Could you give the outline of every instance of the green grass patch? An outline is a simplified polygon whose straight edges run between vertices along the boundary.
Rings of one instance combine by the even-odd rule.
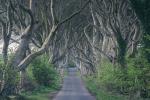
[[[60,88],[54,88],[46,87],[42,86],[44,87],[40,87],[33,91],[30,91],[22,93],[21,96],[22,96],[26,99],[24,100],[52,100],[53,96],[56,94],[59,89]]]

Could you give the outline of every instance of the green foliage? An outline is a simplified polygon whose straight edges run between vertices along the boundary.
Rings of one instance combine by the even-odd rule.
[[[98,72],[99,72],[98,79],[100,81],[98,81],[102,88],[103,86],[106,90],[116,92],[122,93],[125,92],[126,80],[125,81],[126,75],[121,71],[123,70],[119,67],[114,66],[113,64],[108,61],[105,60],[99,67]]]
[[[48,58],[46,56],[42,56],[34,60],[34,62],[32,64],[32,70],[33,76],[36,81],[39,85],[48,86],[56,87],[54,86],[56,85],[58,80],[60,79],[58,79],[58,75],[56,71],[57,70],[55,70],[53,65],[49,63]]]
[[[5,68],[2,62],[0,60],[0,93],[2,89],[2,84],[3,86],[2,82],[4,79],[3,80],[4,68]]]
[[[128,79],[130,80],[129,84],[130,86],[130,90],[134,92],[137,90],[140,90],[138,91],[145,89],[145,81],[149,81],[147,80],[150,76],[150,65],[147,61],[146,59],[141,57],[141,58],[130,59],[129,63],[128,64]]]
[[[143,57],[139,57],[135,58],[131,58],[127,60],[127,74],[123,73],[121,68],[115,65],[114,65],[107,61],[106,60],[102,62],[98,69],[98,75],[96,75],[88,77],[88,80],[92,82],[92,83],[96,83],[95,87],[88,87],[93,89],[91,90],[93,91],[98,91],[96,90],[99,86],[99,88],[104,90],[114,92],[112,93],[117,93],[126,95],[130,95],[128,96],[134,98],[144,97],[148,97],[148,95],[150,95],[149,89],[150,91],[150,78],[149,80],[150,74],[150,65],[147,60]],[[107,100],[109,100],[108,98]],[[93,82],[94,81],[96,82]]]
[[[3,62],[0,62],[0,83],[1,81],[0,88],[0,94],[4,96],[7,96],[12,94],[16,94],[18,92],[17,87],[17,86],[19,82],[19,77],[20,79],[19,74],[12,66],[10,66],[4,65]]]
[[[99,83],[103,86],[110,87],[108,86],[116,83],[114,83],[115,77],[114,76],[115,72],[114,74],[114,68],[112,64],[105,61],[103,61],[101,65],[99,67],[98,71],[98,75]]]
[[[18,82],[19,84],[19,77],[20,79],[19,74],[14,68],[12,68],[9,66],[5,66],[5,70],[6,72],[4,76],[6,77],[4,77],[5,81],[5,82],[9,82],[9,84],[12,84],[17,86]]]
[[[27,69],[27,72],[29,80],[35,87],[33,90],[27,91],[22,92],[21,94],[25,99],[26,100],[49,100],[50,96],[51,98],[50,94],[52,94],[56,92],[60,87],[60,80],[61,80],[56,70],[55,70],[53,65],[49,63],[48,58],[46,55],[42,55],[44,56],[41,56],[34,60]]]
[[[4,63],[3,65],[2,61],[0,61],[0,81],[2,78],[2,76],[4,68]]]
[[[104,90],[100,85],[98,79],[92,76],[87,76],[89,77],[84,78],[85,82],[85,84],[88,89],[96,98],[96,100],[126,100],[126,97],[124,96],[119,95],[115,94],[113,94],[110,92]]]

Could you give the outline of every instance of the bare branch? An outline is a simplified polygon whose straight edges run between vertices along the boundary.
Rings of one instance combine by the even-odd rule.
[[[58,27],[59,26],[73,18],[75,16],[79,14],[90,2],[90,0],[88,0],[84,5],[84,6],[74,13],[60,22],[58,23]]]
[[[51,9],[52,21],[53,25],[56,25],[57,24],[57,20],[54,9],[55,5],[54,1],[55,3],[55,0],[51,0]]]

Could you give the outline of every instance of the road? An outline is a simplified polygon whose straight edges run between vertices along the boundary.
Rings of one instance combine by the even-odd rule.
[[[80,77],[76,75],[76,69],[74,68],[69,68],[69,71],[68,76],[65,77],[64,80],[63,86],[61,91],[58,93],[54,99],[55,100],[95,100],[93,96],[90,95],[90,94],[85,87]]]

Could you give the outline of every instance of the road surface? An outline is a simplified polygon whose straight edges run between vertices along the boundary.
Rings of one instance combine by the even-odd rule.
[[[85,87],[81,80],[79,76],[76,75],[76,69],[74,68],[69,68],[68,72],[69,70],[68,76],[65,77],[64,80],[63,86],[61,91],[58,93],[54,99],[55,100],[95,100],[93,96],[90,95],[90,94]]]

